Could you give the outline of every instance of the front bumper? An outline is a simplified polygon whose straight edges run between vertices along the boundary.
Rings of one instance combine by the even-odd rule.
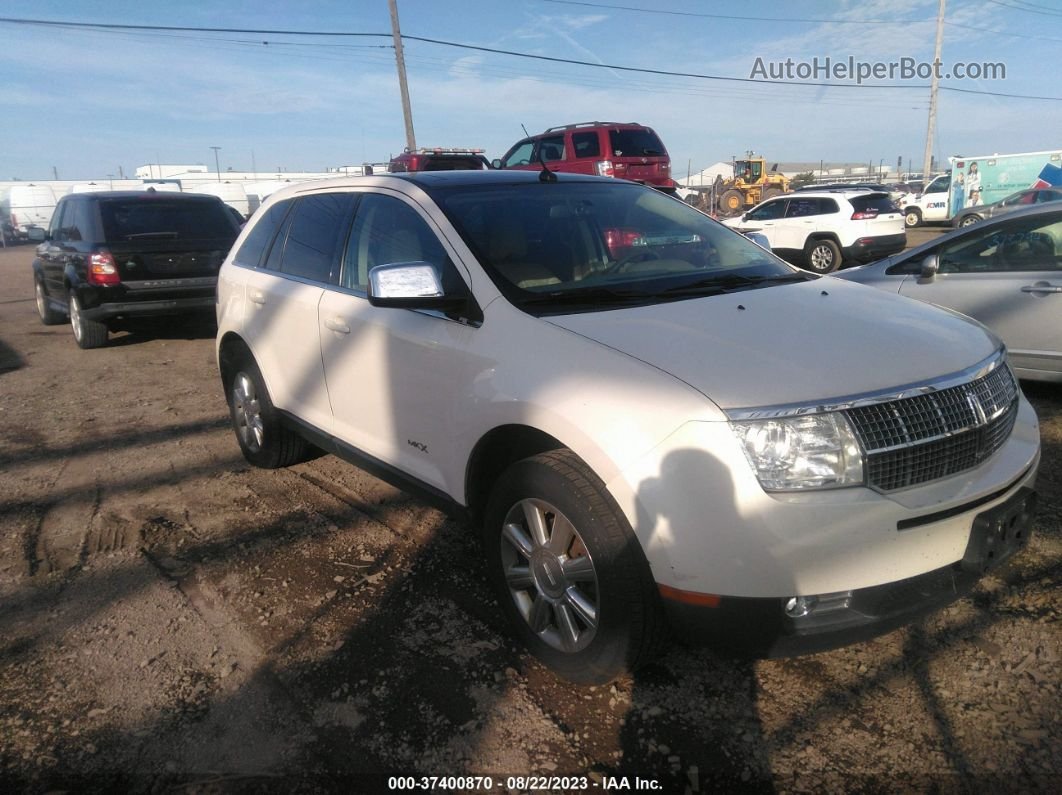
[[[667,588],[661,588],[663,606],[673,628],[685,639],[720,646],[739,653],[770,658],[817,652],[876,637],[943,607],[968,594],[986,571],[999,566],[1027,544],[1032,534],[1032,519],[1036,505],[1036,493],[1030,487],[1020,487],[1001,504],[976,516],[963,558],[947,566],[895,582],[849,591],[800,598],[758,598],[722,597],[710,601]]]
[[[853,260],[863,262],[868,262],[883,258],[903,251],[907,244],[906,232],[898,233],[900,234],[859,238],[850,246],[842,248],[842,253],[845,260]]]

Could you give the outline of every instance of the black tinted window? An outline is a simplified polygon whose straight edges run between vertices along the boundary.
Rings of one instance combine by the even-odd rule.
[[[447,290],[455,288],[454,278],[460,280],[443,246],[424,220],[409,206],[397,198],[369,193],[360,201],[347,248],[341,283],[344,287],[364,292],[368,286],[368,271],[379,265],[404,262],[428,262],[435,266]]]
[[[266,211],[263,217],[257,220],[235,256],[235,261],[239,264],[252,267],[257,267],[262,263],[263,255],[273,238],[284,217],[290,208],[291,201],[284,201],[275,204]]]
[[[572,141],[576,158],[596,157],[600,156],[600,145],[598,132],[594,131],[592,132],[581,132],[572,134]]]
[[[555,135],[557,136],[543,137],[536,142],[532,160],[536,162],[542,160],[547,162],[554,161],[563,160],[565,155],[564,146],[564,135]]]
[[[285,273],[319,282],[328,282],[336,256],[345,235],[347,212],[352,203],[353,195],[348,193],[331,193],[303,198],[296,204],[284,249],[280,270]]]
[[[786,203],[786,199],[778,199],[761,205],[748,213],[746,217],[749,220],[761,221],[777,219],[783,217]]]
[[[655,133],[648,129],[640,129],[610,130],[610,144],[613,156],[662,156],[666,153],[664,147]]]
[[[793,198],[788,201],[788,207],[785,214],[787,218],[813,216],[823,213],[822,200],[815,198]]]
[[[222,203],[217,200],[176,200],[158,197],[146,193],[144,197],[103,200],[99,203],[105,239],[109,241],[125,241],[150,238],[227,240],[231,244],[239,230]]]
[[[858,212],[876,211],[880,213],[898,213],[901,211],[894,202],[886,195],[878,195],[856,196],[850,198],[850,202],[855,210]]]

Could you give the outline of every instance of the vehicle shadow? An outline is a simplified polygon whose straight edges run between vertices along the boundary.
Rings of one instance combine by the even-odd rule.
[[[1,374],[19,369],[25,365],[23,358],[16,350],[11,347],[2,339],[0,339],[0,376]]]
[[[204,313],[200,314],[143,318],[125,321],[120,329],[110,336],[107,347],[120,347],[139,344],[152,340],[187,340],[210,339],[216,336],[217,330],[216,318],[213,314]]]

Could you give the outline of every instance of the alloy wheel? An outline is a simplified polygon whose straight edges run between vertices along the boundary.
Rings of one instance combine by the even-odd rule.
[[[261,451],[264,441],[264,425],[261,413],[261,408],[254,381],[250,376],[243,372],[238,372],[234,378],[232,390],[232,397],[233,409],[237,432],[245,447],[253,452]]]
[[[591,644],[599,625],[599,591],[597,573],[584,542],[577,529],[556,507],[541,499],[523,499],[514,505],[505,517],[500,538],[502,566],[510,594],[520,614],[534,633],[552,648],[568,653],[578,652]]]

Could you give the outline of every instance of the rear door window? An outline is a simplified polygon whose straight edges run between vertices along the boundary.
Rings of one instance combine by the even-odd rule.
[[[575,157],[579,158],[600,157],[600,143],[599,136],[597,131],[590,132],[578,132],[572,134],[572,141]]]
[[[823,213],[822,200],[815,198],[791,198],[788,203],[785,217],[789,218],[814,216]]]
[[[617,157],[664,156],[666,151],[663,145],[655,133],[646,128],[611,130],[609,132],[612,154]]]
[[[280,265],[281,272],[293,276],[315,282],[328,283],[332,278],[348,225],[348,215],[356,195],[349,193],[328,193],[301,198],[295,206]]]

